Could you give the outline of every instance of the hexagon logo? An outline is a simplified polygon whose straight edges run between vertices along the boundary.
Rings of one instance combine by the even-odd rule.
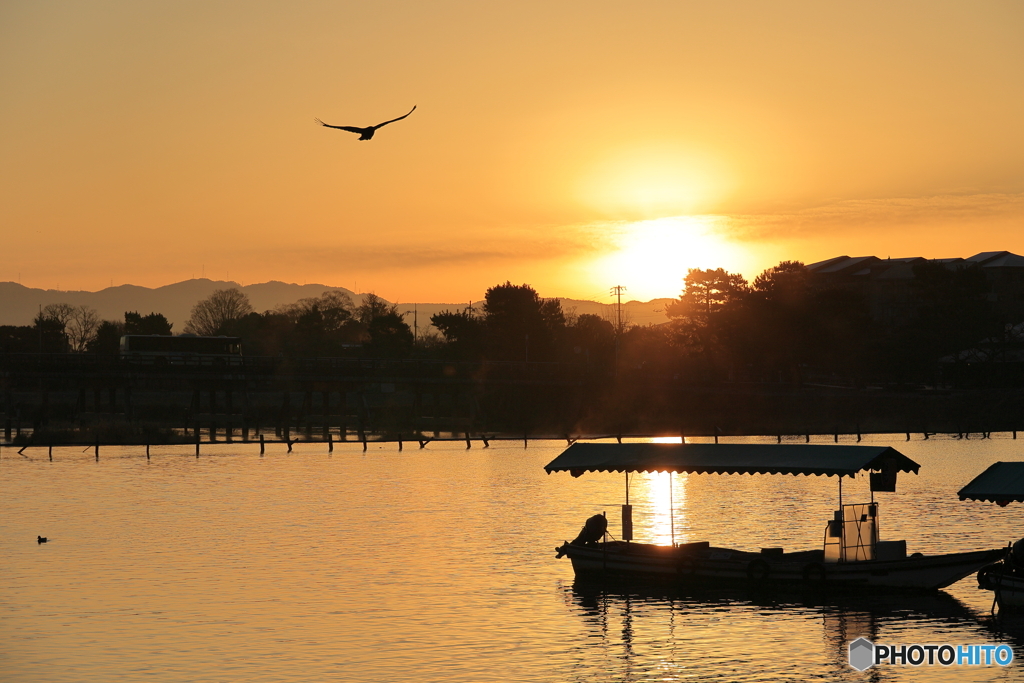
[[[849,663],[851,667],[859,671],[863,671],[870,667],[874,664],[874,645],[865,638],[861,637],[849,644]]]

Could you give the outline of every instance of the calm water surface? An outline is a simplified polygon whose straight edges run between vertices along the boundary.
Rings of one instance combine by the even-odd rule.
[[[150,461],[140,448],[105,448],[98,463],[80,449],[28,450],[25,457],[6,447],[0,456],[0,680],[7,682],[183,681],[525,681],[1024,680],[1024,623],[990,617],[992,593],[978,590],[973,576],[934,596],[805,601],[794,597],[729,592],[675,594],[575,586],[569,561],[554,558],[554,546],[575,535],[587,516],[607,510],[615,535],[625,476],[617,474],[546,475],[541,468],[562,450],[565,442],[493,443],[489,449],[433,442],[425,450],[337,445],[333,454],[312,443],[260,457],[256,444],[210,446],[198,460],[188,447],[153,448]],[[638,475],[630,486],[638,541],[703,541],[745,549],[817,547],[837,501],[837,479],[824,477],[695,475],[673,477],[674,520],[669,518],[667,475]],[[1024,535],[1023,508],[957,501],[958,488],[996,460],[1024,460],[1024,442],[999,433],[991,440],[872,438],[864,443],[892,445],[923,465],[920,475],[900,475],[898,494],[879,494],[882,538],[907,539],[909,552],[935,553],[997,547]],[[1016,658],[1011,667],[885,667],[860,674],[847,666],[847,642],[862,635],[881,643],[1011,644]],[[869,500],[866,477],[844,482],[844,502]],[[52,540],[37,546],[37,534]]]

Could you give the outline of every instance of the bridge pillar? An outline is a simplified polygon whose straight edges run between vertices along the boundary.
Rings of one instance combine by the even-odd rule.
[[[302,414],[297,421],[296,427],[297,431],[300,427],[299,424],[304,417],[305,420],[305,435],[307,439],[312,439],[312,405],[313,391],[306,391],[303,399]]]
[[[322,400],[322,408],[323,424],[322,429],[323,435],[323,439],[326,440],[331,436],[330,427],[331,420],[330,419],[331,412],[330,405],[330,391],[321,391]]]
[[[233,408],[233,394],[232,389],[229,387],[225,389],[225,410],[226,414],[225,435],[225,440],[228,442],[232,442],[233,438],[233,428],[232,417],[234,413]]]

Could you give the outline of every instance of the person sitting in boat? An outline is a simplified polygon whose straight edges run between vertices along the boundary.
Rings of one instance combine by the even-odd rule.
[[[587,519],[578,536],[571,543],[575,545],[593,545],[599,542],[604,536],[607,530],[607,518],[602,514],[597,514]]]

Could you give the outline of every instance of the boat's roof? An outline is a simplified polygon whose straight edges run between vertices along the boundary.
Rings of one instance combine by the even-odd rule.
[[[960,500],[970,500],[996,502],[1013,501],[1024,501],[1024,462],[996,462],[961,489],[958,493]]]
[[[576,477],[587,471],[716,473],[723,474],[788,474],[852,476],[858,471],[894,468],[900,471],[917,473],[920,466],[891,447],[795,444],[673,444],[651,443],[577,443],[573,444],[545,467],[546,472],[568,471]]]

